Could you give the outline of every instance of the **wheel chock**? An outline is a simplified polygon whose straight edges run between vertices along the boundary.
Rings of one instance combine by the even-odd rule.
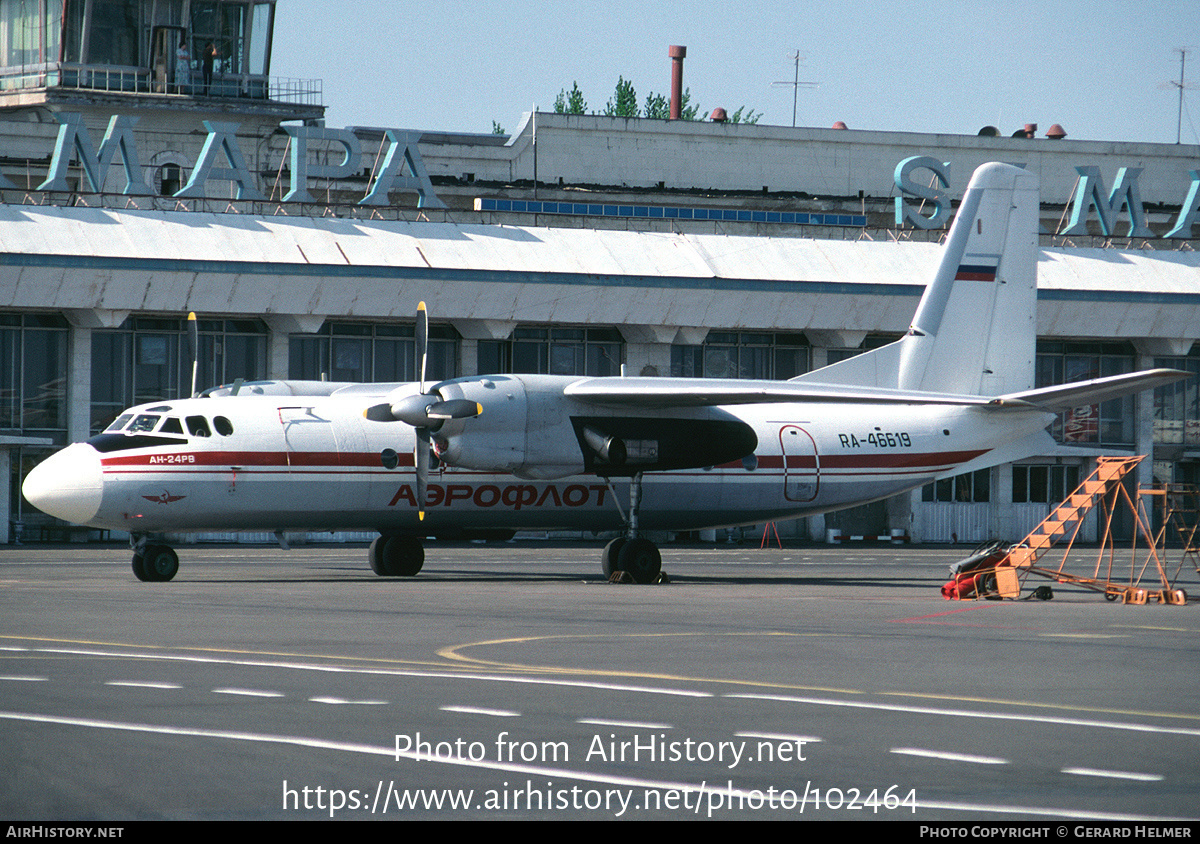
[[[607,582],[615,584],[633,584],[637,582],[628,572],[621,570],[617,570],[610,575]],[[665,572],[660,571],[656,578],[652,581],[650,585],[665,585],[671,582]]]

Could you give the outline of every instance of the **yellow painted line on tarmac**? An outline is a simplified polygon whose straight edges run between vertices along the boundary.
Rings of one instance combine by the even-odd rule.
[[[897,690],[883,690],[871,692],[865,690],[691,675],[533,665],[484,660],[464,655],[466,649],[491,645],[525,643],[550,640],[635,638],[640,639],[691,636],[765,637],[774,636],[801,638],[828,636],[834,634],[802,634],[765,631],[757,633],[692,633],[561,635],[519,637],[458,644],[437,650],[441,659],[500,672],[531,672],[555,675],[638,678],[676,682],[712,683],[738,686],[860,695],[873,694],[924,699],[1101,714],[1164,718],[1195,721],[1200,720],[1200,714],[1120,709]],[[0,634],[0,639],[66,645],[100,646],[165,652],[185,651],[246,656],[277,657],[446,668],[445,661],[370,658],[339,655],[155,645]],[[29,653],[22,656],[59,656],[45,653]],[[11,658],[17,654],[2,654]]]
[[[658,638],[703,636],[752,637],[778,636],[783,637],[808,638],[831,634],[801,634],[763,631],[719,634],[705,633],[609,634],[571,634],[518,637],[459,644],[440,649],[436,653],[444,658],[483,668],[580,676],[597,676],[664,680],[674,682],[716,683],[743,686],[803,690],[859,695],[864,694],[863,690],[723,678],[611,669],[593,669],[516,663],[481,659],[464,655],[461,651],[470,648],[504,644],[520,644],[556,640],[583,640],[632,638],[641,641]]]
[[[445,667],[444,663],[430,660],[375,658],[340,655],[269,651],[223,648],[211,648],[180,646],[162,646],[137,643],[82,640],[0,634],[0,640],[15,640],[55,644],[138,649],[144,651],[159,651],[207,653],[265,657],[281,657],[302,659],[330,660],[401,665],[415,665],[435,667]],[[44,657],[48,655],[42,653],[37,655]]]

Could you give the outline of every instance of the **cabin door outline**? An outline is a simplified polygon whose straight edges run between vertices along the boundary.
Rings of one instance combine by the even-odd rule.
[[[802,503],[811,502],[817,498],[820,486],[820,458],[814,438],[802,426],[791,424],[780,427],[779,434],[784,472],[784,498],[789,501]]]

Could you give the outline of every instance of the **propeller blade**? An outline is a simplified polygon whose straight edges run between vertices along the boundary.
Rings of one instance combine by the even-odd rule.
[[[416,429],[416,438],[414,458],[416,473],[416,490],[419,521],[423,521],[425,514],[425,506],[427,498],[427,484],[430,467],[430,433],[427,428],[420,427]]]
[[[479,403],[463,399],[439,401],[429,406],[426,412],[427,417],[432,420],[444,420],[473,418],[479,416],[483,409]]]
[[[421,301],[418,306],[415,337],[416,343],[416,361],[418,370],[419,392],[424,394],[427,362],[428,342],[428,317],[424,301]]]
[[[187,326],[189,353],[192,363],[191,392],[191,397],[194,398],[197,396],[196,386],[198,365],[198,328],[196,316],[194,312],[189,312]]]
[[[380,422],[388,422],[395,421],[395,417],[389,404],[385,403],[376,405],[366,408],[363,412],[363,417],[371,421]]]

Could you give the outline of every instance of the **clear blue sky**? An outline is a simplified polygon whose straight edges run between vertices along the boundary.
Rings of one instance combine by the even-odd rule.
[[[685,82],[700,109],[750,107],[763,113],[761,124],[792,125],[792,88],[771,83],[793,79],[792,53],[801,51],[800,78],[820,85],[799,90],[797,125],[827,127],[840,119],[855,129],[971,134],[990,123],[1007,135],[1029,121],[1039,123],[1039,136],[1053,123],[1060,123],[1072,139],[1175,142],[1180,47],[1194,47],[1188,59],[1182,142],[1200,144],[1200,3],[1195,0],[955,0],[951,2],[746,0],[742,2],[587,0],[555,4],[525,0],[404,3],[393,0],[279,0],[271,75],[322,79],[328,126],[360,125],[488,133],[494,120],[512,132],[532,105],[549,112],[559,91],[578,81],[591,111],[602,111],[620,75],[634,82],[641,103],[650,90],[669,94],[671,44],[686,45]]]

